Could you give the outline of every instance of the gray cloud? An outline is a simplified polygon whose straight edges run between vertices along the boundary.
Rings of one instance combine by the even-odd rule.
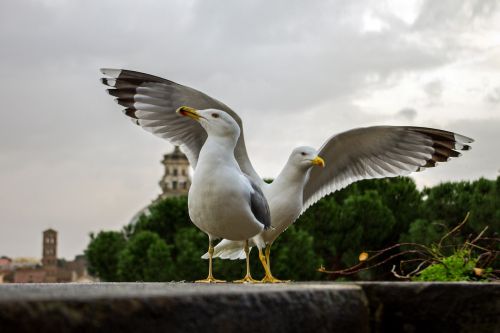
[[[496,104],[500,103],[500,87],[497,87],[490,90],[485,97],[485,100],[490,103],[495,104]]]
[[[492,17],[498,8],[499,4],[496,0],[474,1],[463,1],[459,2],[451,0],[444,0],[439,2],[433,1],[424,1],[422,5],[420,13],[413,27],[417,29],[427,30],[433,33],[438,32],[442,32],[443,30],[464,31],[464,26],[472,24],[480,24],[483,17]]]
[[[443,92],[443,84],[441,80],[433,80],[433,81],[426,83],[423,87],[423,89],[428,99],[428,104],[431,105],[437,104],[440,102]]]
[[[412,121],[416,118],[418,113],[415,109],[407,107],[408,108],[404,108],[397,112],[396,116],[399,118],[402,118],[403,120]]]

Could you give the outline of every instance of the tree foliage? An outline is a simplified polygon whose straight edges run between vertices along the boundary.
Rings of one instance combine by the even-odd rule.
[[[318,280],[332,279],[330,275],[318,273],[317,268],[324,266],[331,270],[338,270],[357,263],[359,254],[366,250],[377,250],[401,241],[428,245],[438,240],[470,211],[470,221],[458,237],[466,239],[470,233],[478,233],[487,225],[492,236],[500,230],[500,177],[493,181],[484,179],[471,182],[444,183],[419,191],[411,178],[397,178],[361,181],[324,198],[307,210],[273,245],[271,255],[273,274],[281,279],[304,280]],[[209,238],[189,221],[186,196],[162,200],[150,206],[148,213],[141,216],[136,223],[124,226],[123,232],[101,232],[96,236],[92,235],[86,253],[90,266],[90,271],[106,281],[158,281],[185,280],[190,281],[206,277],[208,262],[199,258],[206,252]],[[213,264],[216,277],[231,280],[241,278],[244,273],[244,261],[233,261],[216,259]],[[356,279],[386,279],[391,266],[382,266],[370,272],[352,277]],[[252,250],[251,254],[253,277],[261,277],[263,273],[256,250]]]
[[[111,231],[101,231],[96,236],[92,233],[90,236],[90,242],[85,251],[85,255],[87,259],[89,267],[89,273],[96,276],[104,281],[119,281],[118,270],[118,259],[120,252],[126,247],[126,241],[124,236],[121,232]]]
[[[168,246],[156,233],[149,231],[141,231],[132,236],[123,250],[119,253],[117,269],[118,276],[121,281],[168,281],[172,279],[172,274],[174,267],[171,256],[172,246]]]

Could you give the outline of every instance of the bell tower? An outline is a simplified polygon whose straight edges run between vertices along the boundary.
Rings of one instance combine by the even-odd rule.
[[[164,174],[159,183],[162,191],[158,199],[162,199],[177,196],[187,195],[191,184],[191,179],[189,173],[189,162],[187,158],[180,150],[177,145],[171,153],[164,155],[162,162],[164,166]]]
[[[48,229],[43,232],[43,244],[42,263],[43,267],[46,272],[45,282],[57,282],[57,232],[52,229]]]

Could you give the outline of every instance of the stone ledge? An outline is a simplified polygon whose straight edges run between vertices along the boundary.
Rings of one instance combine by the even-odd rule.
[[[500,332],[500,283],[416,283],[398,282],[314,283],[310,282],[275,285],[238,285],[234,284],[208,285],[185,283],[107,283],[85,284],[20,284],[0,285],[0,332],[110,332],[151,332],[155,331],[184,332],[383,332]]]
[[[356,284],[362,287],[369,301],[370,313],[370,324],[372,332],[500,332],[500,283],[431,283],[387,282],[362,282]]]
[[[347,284],[311,284],[261,285],[205,285],[185,283],[100,283],[94,284],[0,285],[0,332],[65,332],[74,331],[97,332],[151,332],[155,331],[176,332],[313,332],[368,332],[368,305],[361,287]]]

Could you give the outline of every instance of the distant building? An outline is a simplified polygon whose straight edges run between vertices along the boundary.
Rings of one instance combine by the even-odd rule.
[[[57,232],[52,229],[48,229],[43,232],[42,260],[43,269],[46,273],[44,282],[58,282],[58,276],[57,253]]]
[[[180,150],[177,145],[172,152],[164,155],[163,159],[161,162],[164,167],[164,173],[159,182],[162,192],[152,203],[156,203],[162,199],[181,196],[187,196],[191,185],[190,166],[188,159]],[[139,218],[143,215],[150,215],[149,205],[148,205],[137,212],[131,219],[129,223],[132,225],[138,222]]]
[[[25,257],[16,257],[18,258],[13,258],[11,264],[11,268],[14,269],[33,268],[41,266],[41,261],[39,258]]]
[[[70,261],[57,258],[57,231],[51,229],[43,231],[42,250],[42,259],[28,258],[18,258],[12,259],[5,257],[0,257],[0,283],[10,282],[19,283],[44,283],[65,282],[89,281],[93,280],[87,274],[86,261],[83,255],[76,256],[74,260]]]
[[[12,259],[8,257],[4,256],[0,257],[0,284],[3,283],[4,283],[5,277],[10,274],[11,274],[12,268]]]
[[[6,256],[2,256],[1,258],[0,256],[0,271],[7,270],[11,269],[12,259]]]
[[[173,152],[164,155],[162,162],[164,166],[164,174],[159,183],[162,191],[157,200],[177,196],[187,195],[191,185],[190,170],[190,165],[186,156],[180,150],[178,146],[176,146]]]
[[[41,268],[27,268],[17,269],[14,273],[14,283],[34,283],[53,282],[57,281],[47,281],[47,273],[44,269],[40,267]]]

